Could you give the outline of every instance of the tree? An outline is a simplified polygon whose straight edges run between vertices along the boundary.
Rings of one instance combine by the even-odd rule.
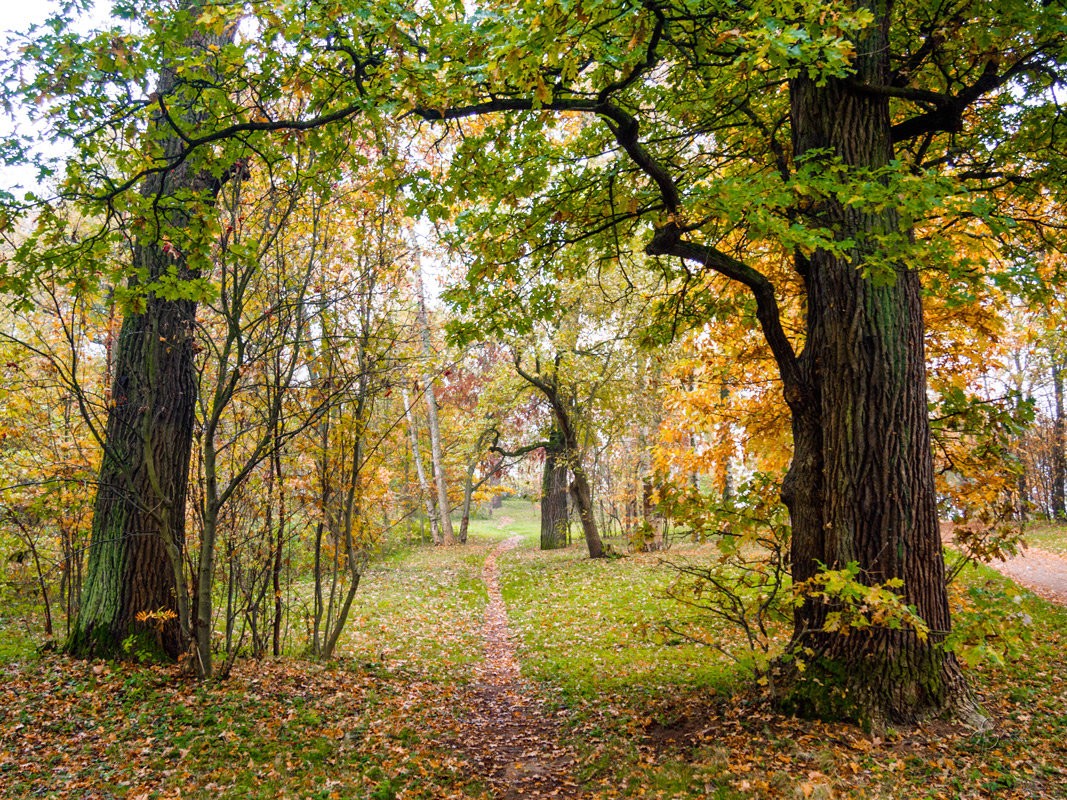
[[[501,438],[510,439],[516,428],[525,429],[528,415],[536,406],[536,400],[526,400],[521,381],[517,380],[503,347],[498,342],[487,342],[478,347],[467,347],[449,356],[450,366],[442,373],[441,388],[438,398],[450,432],[449,450],[465,463],[458,543],[466,543],[472,509],[483,486],[496,483],[513,464],[499,446]],[[520,458],[535,448],[521,448],[515,457]],[[489,500],[489,506],[499,493],[488,490]]]
[[[199,470],[203,479],[198,503],[200,539],[196,563],[193,627],[195,662],[202,677],[211,678],[215,672],[213,655],[215,563],[224,512],[261,463],[269,460],[277,467],[278,450],[301,430],[317,421],[332,401],[328,392],[302,415],[287,413],[288,401],[300,372],[306,371],[312,319],[308,294],[311,280],[323,272],[320,265],[329,235],[328,212],[339,213],[298,178],[283,186],[280,168],[276,185],[248,189],[241,180],[234,181],[223,203],[229,221],[215,256],[219,298],[206,304],[211,313],[201,327],[197,398],[199,429]],[[296,175],[310,167],[308,154],[298,154],[290,166]],[[271,545],[267,565],[279,564],[281,534]],[[234,658],[236,651],[228,634],[226,655]],[[232,632],[232,608],[227,615],[227,633]],[[276,636],[281,617],[276,608]],[[265,579],[259,595],[266,595]],[[272,469],[271,480],[281,470]],[[264,565],[264,576],[273,571]]]
[[[405,389],[402,394],[402,398],[412,457],[414,461],[421,495],[423,499],[426,516],[430,523],[432,541],[436,544],[443,544],[443,538],[441,534],[438,520],[437,507],[426,476],[419,445],[419,439],[408,391]]]
[[[558,354],[550,369],[542,370],[539,361],[531,368],[524,367],[518,354],[514,358],[514,366],[517,373],[532,386],[543,394],[552,411],[559,444],[555,452],[556,458],[562,460],[573,476],[569,488],[582,528],[590,559],[603,558],[607,554],[599,534],[594,511],[591,482],[582,458],[582,444],[579,438],[576,399],[573,392],[561,384],[559,368],[562,361],[562,354]]]
[[[393,453],[397,444],[388,437],[400,420],[389,413],[375,420],[376,407],[381,405],[400,369],[397,353],[403,348],[406,330],[398,324],[401,276],[413,266],[398,230],[396,209],[392,198],[375,197],[372,193],[343,220],[348,228],[340,239],[347,247],[333,247],[329,259],[334,275],[322,278],[332,291],[324,295],[318,359],[311,371],[319,390],[336,396],[317,429],[313,447],[318,494],[314,516],[314,596],[310,649],[317,658],[332,659],[346,625],[366,564],[389,524],[386,481],[381,478],[383,453]],[[400,417],[411,412],[405,395]]]
[[[427,421],[431,446],[431,457],[437,494],[437,511],[441,530],[442,544],[449,546],[454,545],[456,541],[451,518],[451,512],[438,415],[438,411],[433,379],[428,371],[424,371],[421,377],[422,388],[427,410]],[[426,307],[425,293],[420,267],[416,277],[416,291],[418,304],[417,319],[420,332],[423,359],[428,362],[432,356],[430,324]]]
[[[73,655],[121,656],[129,637],[138,638],[137,650],[178,657],[190,633],[189,609],[182,571],[185,539],[185,508],[196,397],[193,336],[197,303],[188,289],[173,294],[163,289],[166,281],[189,282],[199,277],[199,269],[183,250],[194,243],[172,242],[173,231],[197,230],[223,183],[222,175],[199,170],[194,161],[145,178],[141,194],[158,204],[163,224],[145,219],[132,248],[129,289],[144,294],[124,318],[118,338],[112,396],[105,433],[83,598],[66,647]],[[179,75],[180,65],[165,62],[161,67],[157,95],[169,99],[181,125],[195,129],[208,113],[199,95]],[[152,122],[148,137],[151,157],[173,159],[184,143],[171,129],[169,112],[161,105]],[[191,33],[187,46],[206,53],[232,40],[233,27],[218,34],[202,31]],[[198,9],[194,1],[181,6],[186,13]]]
[[[945,6],[892,0],[734,4],[708,0],[600,0],[546,5],[529,1],[464,7],[431,3],[416,8],[343,4],[284,23],[273,7],[256,6],[270,49],[247,65],[246,85],[270,95],[283,87],[322,100],[298,124],[309,129],[351,118],[367,99],[403,116],[463,129],[444,181],[437,164],[428,162],[426,182],[405,194],[414,208],[435,221],[469,198],[490,198],[460,211],[457,228],[471,257],[467,291],[452,295],[487,324],[510,311],[499,300],[520,285],[532,318],[559,317],[557,281],[630,262],[638,241],[662,277],[660,306],[668,318],[684,305],[708,305],[709,275],[714,272],[748,289],[746,301],[736,309],[768,342],[791,415],[794,458],[781,490],[793,524],[792,575],[805,587],[824,570],[852,569],[863,584],[896,586],[932,632],[871,626],[847,635],[827,628],[836,600],[811,594],[796,610],[790,655],[807,666],[785,675],[786,700],[806,712],[907,721],[945,713],[980,719],[955,659],[940,646],[950,626],[938,532],[926,397],[921,272],[938,292],[940,276],[984,275],[984,264],[954,248],[954,234],[987,236],[991,248],[1009,247],[1016,235],[1004,222],[1020,200],[1045,192],[1063,202],[1063,131],[1055,98],[1066,52],[1061,3],[1012,0]],[[208,139],[186,137],[182,156],[225,139],[247,137],[297,124],[262,118],[263,102],[228,109],[227,126]],[[803,322],[791,328],[787,300],[803,311]]]
[[[71,294],[42,276],[35,289],[33,307],[24,313],[4,312],[0,334],[0,356],[8,373],[0,417],[0,486],[0,518],[1,552],[18,554],[17,562],[33,569],[44,606],[46,635],[53,636],[49,595],[58,575],[58,593],[68,626],[76,615],[82,583],[85,547],[88,541],[98,456],[95,440],[106,403],[101,353],[94,345],[106,341],[108,328],[107,305]]]
[[[988,231],[1002,231],[986,200],[992,192],[1026,194],[1043,181],[1054,182],[1063,134],[1047,123],[1056,113],[1048,88],[1062,72],[1064,37],[1055,5],[1008,1],[960,8],[896,2],[735,6],[715,3],[653,2],[641,5],[502,9],[453,25],[470,24],[466,40],[482,42],[477,61],[444,43],[434,52],[452,59],[453,91],[416,110],[424,119],[448,122],[476,115],[502,115],[460,146],[454,175],[467,196],[491,189],[500,202],[462,221],[466,246],[483,254],[470,273],[470,296],[487,277],[504,284],[521,268],[558,272],[560,251],[587,253],[601,263],[633,236],[646,235],[646,254],[673,261],[660,266],[674,288],[663,304],[666,311],[703,289],[712,270],[747,288],[751,300],[743,313],[768,341],[792,417],[793,461],[781,489],[794,527],[791,566],[795,585],[806,586],[823,570],[855,564],[860,581],[872,585],[901,582],[901,594],[934,633],[872,627],[846,635],[826,629],[836,601],[810,597],[796,608],[791,654],[808,668],[791,670],[785,683],[787,702],[807,713],[907,721],[948,713],[983,724],[955,658],[939,644],[950,629],[927,419],[921,269],[952,273],[972,265],[930,234],[932,223],[953,231],[954,221],[979,215]],[[536,147],[548,111],[600,120]],[[779,304],[784,290],[804,299],[803,329],[789,332]],[[517,168],[509,155],[535,153],[541,169]]]
[[[564,547],[567,543],[568,519],[568,468],[561,430],[553,424],[544,451],[541,508],[540,545],[542,551]]]
[[[120,3],[113,9],[116,25],[80,34],[68,8],[26,34],[5,64],[4,97],[21,100],[31,119],[48,128],[51,140],[69,145],[72,151],[34,151],[36,132],[12,136],[2,154],[5,163],[37,165],[41,179],[58,174],[57,161],[65,162],[51,189],[26,192],[0,191],[5,233],[11,220],[32,215],[34,231],[16,246],[0,277],[13,302],[24,304],[40,271],[51,270],[62,283],[84,295],[109,284],[125,316],[108,363],[113,376],[83,596],[66,648],[75,655],[124,656],[128,651],[176,657],[191,636],[188,596],[182,574],[185,539],[185,509],[195,401],[193,333],[198,302],[212,293],[203,276],[217,231],[216,198],[223,184],[248,169],[246,158],[253,151],[267,164],[287,157],[285,144],[247,147],[251,131],[301,130],[311,126],[284,116],[311,112],[331,100],[293,90],[290,82],[249,92],[240,68],[247,54],[272,71],[297,57],[272,49],[271,37],[234,43],[240,10],[225,10],[201,0],[180,0],[163,13]],[[335,121],[359,114],[358,103],[326,112]],[[252,128],[232,125],[245,114],[256,117]],[[159,76],[151,92],[145,76]],[[136,34],[127,21],[137,18]]]

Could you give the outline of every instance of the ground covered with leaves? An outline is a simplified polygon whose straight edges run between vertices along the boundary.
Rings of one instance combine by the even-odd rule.
[[[980,600],[1004,604],[1029,636],[997,665],[978,664],[967,671],[979,698],[997,725],[982,734],[941,724],[871,733],[849,724],[803,721],[776,713],[728,655],[659,634],[661,622],[680,612],[663,595],[675,575],[652,554],[591,563],[577,547],[546,555],[537,552],[530,509],[515,505],[508,520],[483,522],[466,548],[411,551],[390,556],[368,573],[341,659],[325,665],[291,657],[238,662],[229,680],[204,686],[170,668],[71,660],[7,647],[0,671],[0,796],[115,798],[457,798],[546,797],[599,798],[1067,798],[1067,612],[986,571],[969,572],[955,595],[964,619]],[[499,590],[506,604],[511,650],[489,658],[513,658],[521,672],[498,682],[486,660],[488,590],[481,571],[502,540],[523,534],[520,546],[495,553]],[[511,750],[484,728],[505,711],[545,739],[540,752],[530,737]],[[530,782],[520,773],[562,767],[568,773]],[[701,559],[701,547],[679,545],[674,552]],[[709,620],[706,634],[731,635]]]

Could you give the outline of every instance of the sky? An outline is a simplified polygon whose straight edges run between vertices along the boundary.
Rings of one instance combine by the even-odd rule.
[[[11,32],[25,30],[34,24],[43,22],[57,7],[58,3],[53,0],[0,0],[0,49],[6,50],[8,37]],[[9,189],[16,185],[26,188],[36,188],[36,169],[0,168],[0,188]],[[5,114],[0,113],[0,138],[9,138],[14,131],[15,121]],[[97,0],[97,11],[102,6],[106,8],[110,4]]]
[[[23,29],[35,22],[43,21],[49,10],[50,4],[44,0],[9,0],[0,5],[0,27],[6,35],[8,31]]]
[[[33,24],[43,22],[53,7],[49,0],[8,0],[0,3],[0,40],[5,50],[9,34],[14,31],[23,31]],[[0,188],[9,189],[18,184],[28,189],[36,183],[35,170],[0,167]],[[15,120],[5,114],[0,113],[0,137],[9,138],[14,131]]]

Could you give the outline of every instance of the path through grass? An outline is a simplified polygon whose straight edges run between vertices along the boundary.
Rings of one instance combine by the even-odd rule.
[[[660,594],[671,576],[652,555],[592,563],[578,546],[544,555],[536,550],[537,518],[533,507],[512,499],[492,519],[475,523],[467,547],[418,549],[391,555],[368,571],[339,661],[324,666],[294,658],[240,663],[229,681],[206,686],[162,668],[69,661],[56,655],[28,656],[31,648],[14,649],[0,669],[0,797],[84,798],[487,798],[499,797],[469,753],[456,746],[470,712],[466,703],[477,674],[487,596],[479,574],[489,550],[513,533],[523,536],[523,546],[500,556],[501,582],[527,692],[557,724],[558,746],[574,754],[575,796],[595,800],[614,798],[1067,798],[1067,614],[986,570],[968,572],[965,584],[1032,622],[1033,641],[1003,666],[974,668],[968,672],[984,706],[998,721],[996,732],[978,735],[937,725],[869,734],[854,726],[796,720],[775,713],[729,661],[704,649],[657,636],[655,621],[678,612]],[[713,552],[691,546],[691,558],[710,558]],[[731,635],[708,625],[708,634]]]

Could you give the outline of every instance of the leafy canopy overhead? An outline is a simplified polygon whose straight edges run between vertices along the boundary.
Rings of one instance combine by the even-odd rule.
[[[2,93],[75,151],[61,167],[37,155],[43,175],[54,174],[54,197],[4,195],[6,220],[31,207],[37,231],[4,268],[7,288],[24,288],[26,271],[58,267],[88,280],[106,267],[131,230],[160,235],[191,257],[204,253],[215,222],[201,197],[142,196],[134,190],[149,175],[187,166],[225,181],[242,159],[269,171],[287,168],[295,141],[332,155],[302,177],[329,183],[341,163],[377,166],[384,182],[405,174],[411,207],[432,220],[454,220],[453,232],[470,262],[467,287],[453,295],[469,313],[500,313],[492,294],[525,284],[534,314],[554,314],[553,280],[647,252],[687,258],[659,265],[668,288],[662,304],[673,315],[699,314],[710,268],[754,291],[762,324],[778,355],[786,354],[773,295],[799,291],[795,275],[815,248],[841,254],[864,251],[862,268],[876,281],[891,282],[900,262],[948,275],[941,282],[950,287],[993,259],[1060,245],[1066,149],[1060,106],[1067,25],[1062,2],[844,2],[685,0],[454,3],[260,2],[217,4],[182,0],[171,4],[119,2],[109,27],[81,36],[69,20],[74,4],[8,48]],[[794,156],[789,101],[791,80],[844,81],[861,92],[890,98],[895,159],[884,169],[846,168],[833,152]],[[892,209],[905,232],[871,230],[863,241],[843,236],[820,220],[819,205],[830,200],[858,210]],[[886,84],[865,83],[855,72],[857,48],[887,9],[892,72]],[[185,130],[173,109],[192,105],[211,111],[197,130]],[[195,224],[173,230],[160,205],[183,203]],[[962,251],[958,240],[999,236],[994,254]],[[8,163],[31,158],[28,140],[11,139],[3,154]],[[169,97],[154,91],[154,75],[173,68],[178,86]],[[198,37],[237,26],[232,43],[202,46]],[[410,121],[418,149],[401,147],[395,121]],[[176,133],[183,145],[175,152],[162,152],[162,141]],[[1051,217],[1031,214],[1038,200],[1051,207]],[[414,169],[400,170],[396,160],[409,155]]]

